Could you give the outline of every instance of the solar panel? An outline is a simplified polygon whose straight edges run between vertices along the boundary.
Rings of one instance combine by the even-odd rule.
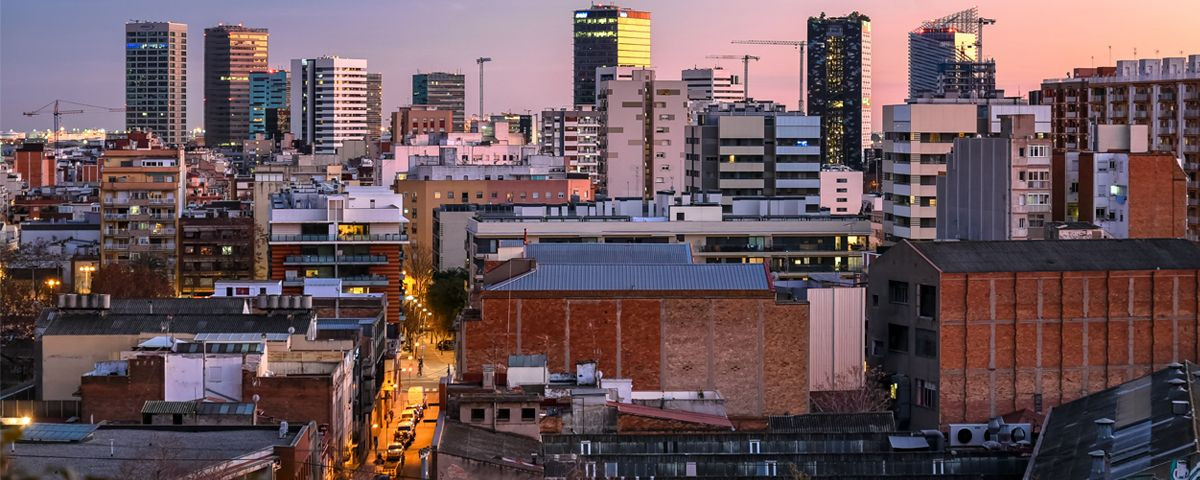
[[[58,443],[79,442],[89,439],[98,426],[93,424],[62,424],[34,423],[22,429],[21,442]]]

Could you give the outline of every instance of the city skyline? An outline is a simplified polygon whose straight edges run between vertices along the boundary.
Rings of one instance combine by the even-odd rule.
[[[369,59],[373,70],[384,74],[384,112],[410,103],[412,73],[444,71],[466,73],[468,116],[476,112],[477,75],[472,59],[484,54],[496,59],[488,65],[487,110],[523,112],[570,105],[572,92],[572,11],[589,6],[587,2],[532,2],[513,5],[476,2],[398,5],[367,1],[354,6],[380,13],[356,18],[356,8],[318,9],[318,3],[288,4],[289,9],[262,8],[235,15],[213,13],[231,10],[233,3],[196,6],[132,1],[115,6],[79,2],[5,3],[0,11],[0,53],[6,66],[0,74],[0,130],[46,130],[50,119],[20,115],[56,98],[112,107],[123,107],[123,56],[117,40],[134,10],[140,20],[185,22],[194,41],[208,28],[223,23],[238,23],[272,29],[271,68],[287,67],[291,59],[328,55]],[[835,17],[857,10],[871,17],[874,43],[873,114],[878,119],[881,106],[902,102],[907,91],[907,33],[923,21],[973,6],[970,2],[935,1],[914,6],[875,1],[797,3],[765,0],[736,5],[713,1],[673,2],[643,0],[620,2],[620,6],[650,11],[654,16],[653,63],[661,78],[677,79],[681,69],[714,65],[704,55],[749,53],[763,58],[749,70],[755,84],[752,96],[796,106],[796,52],[774,47],[730,45],[732,39],[803,39],[805,19],[823,12]],[[1022,97],[1046,78],[1062,77],[1074,67],[1110,65],[1121,59],[1175,56],[1200,42],[1200,31],[1186,28],[1187,16],[1155,16],[1156,8],[1131,12],[1105,8],[1114,1],[1092,2],[1087,10],[1067,3],[1042,4],[1020,1],[981,6],[980,14],[999,21],[986,32],[987,54],[998,61],[998,86]],[[203,42],[195,41],[189,53],[188,129],[203,127]],[[123,128],[122,113],[98,113],[64,118],[63,128]],[[1108,30],[1100,42],[1066,42],[1050,47],[1028,31],[1056,31],[1056,38],[1088,38],[1115,20],[1126,28]],[[745,21],[696,35],[695,22],[725,22],[742,17]],[[453,41],[429,42],[428,37],[459,27]],[[1163,0],[1163,8],[1186,7],[1186,1]],[[741,69],[738,61],[719,61],[726,70]],[[45,31],[72,31],[71,35],[45,36]],[[342,29],[353,19],[362,26]],[[494,29],[496,21],[509,28]],[[408,23],[405,18],[428,19]],[[1035,6],[1039,15],[1028,15]]]

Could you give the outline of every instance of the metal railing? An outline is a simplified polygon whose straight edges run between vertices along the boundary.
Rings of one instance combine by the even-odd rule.
[[[284,260],[284,264],[329,264],[338,263],[342,264],[365,263],[387,263],[388,259],[383,255],[294,255],[292,256],[286,256]]]
[[[377,241],[384,242],[407,241],[409,237],[405,234],[381,234],[347,235],[311,234],[279,234],[270,236],[270,241],[275,242],[358,242]]]

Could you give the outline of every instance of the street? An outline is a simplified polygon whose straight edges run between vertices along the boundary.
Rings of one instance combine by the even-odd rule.
[[[438,400],[438,388],[440,379],[446,375],[453,362],[454,356],[453,352],[441,352],[424,342],[411,353],[402,353],[399,362],[401,371],[397,377],[391,363],[387,365],[385,378],[399,378],[395,400],[379,406],[385,410],[390,402],[392,414],[390,418],[383,409],[379,427],[372,430],[376,441],[376,446],[371,456],[371,462],[377,455],[386,456],[387,446],[394,442],[394,436],[401,413],[408,407],[408,389],[415,386],[423,387],[428,404],[422,420],[414,426],[416,435],[413,442],[405,452],[403,465],[392,478],[415,479],[422,478],[420,453],[421,449],[429,447],[432,441],[440,406],[436,404]],[[391,474],[394,472],[379,465],[375,472]],[[424,364],[421,369],[419,360],[423,354]]]

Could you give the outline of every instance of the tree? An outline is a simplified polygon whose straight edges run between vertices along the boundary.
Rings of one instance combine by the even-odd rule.
[[[4,334],[11,334],[24,338],[32,338],[34,321],[43,308],[54,305],[55,286],[44,283],[47,279],[47,272],[58,272],[68,257],[53,249],[49,243],[39,242],[25,245],[18,249],[8,250],[0,250],[0,322]]]
[[[812,411],[823,413],[859,413],[888,411],[891,401],[890,392],[886,383],[887,374],[877,367],[872,367],[864,371],[857,367],[851,367],[832,378],[828,378],[810,393]]]
[[[166,262],[161,258],[150,256],[144,256],[132,262],[105,265],[101,266],[95,275],[92,287],[93,293],[108,294],[117,299],[142,298],[168,298],[176,295],[171,284],[172,280],[166,273]]]
[[[435,327],[438,333],[444,336],[449,336],[454,329],[454,320],[462,309],[468,304],[468,294],[466,286],[469,273],[462,268],[458,268],[435,273],[426,297],[435,320]]]
[[[433,276],[436,271],[435,263],[432,255],[428,249],[419,245],[410,245],[405,254],[404,264],[405,284],[406,288],[405,295],[413,297],[413,301],[406,301],[402,304],[405,315],[405,321],[402,327],[405,339],[414,339],[421,328],[421,318],[427,297],[428,289],[433,280]]]

